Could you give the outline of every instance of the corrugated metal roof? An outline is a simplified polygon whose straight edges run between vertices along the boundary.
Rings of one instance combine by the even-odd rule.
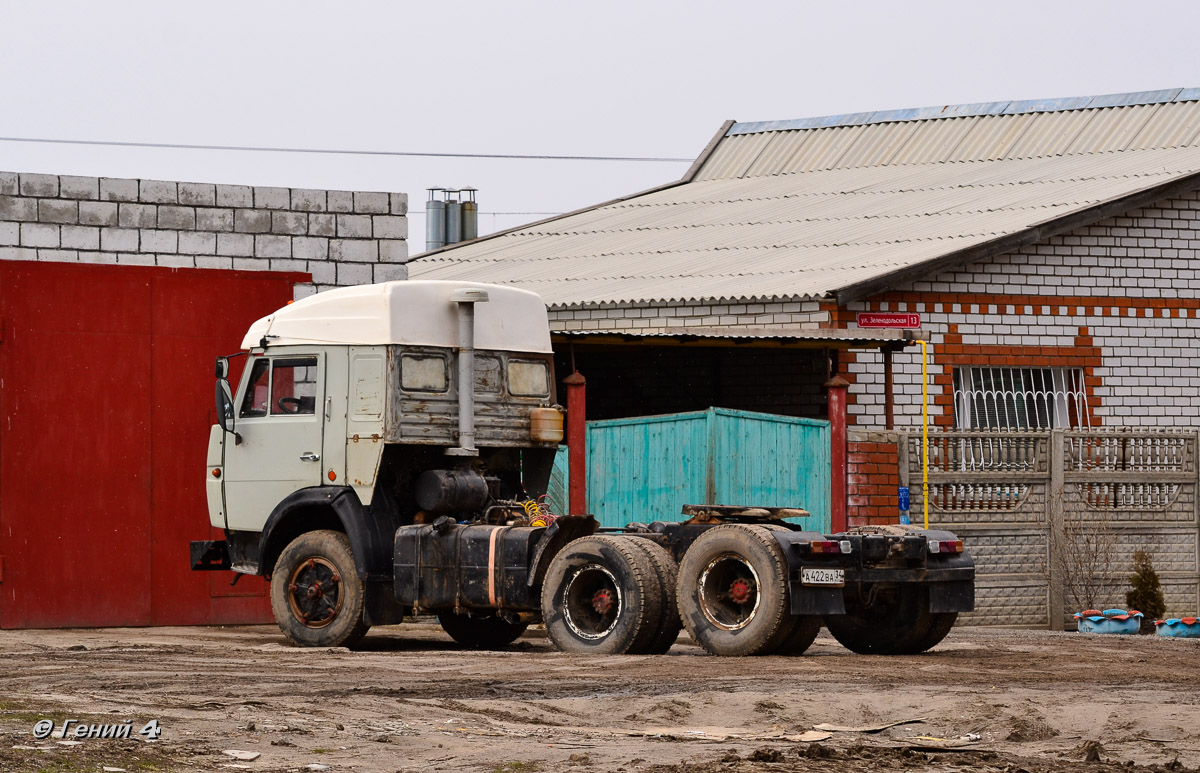
[[[694,327],[586,330],[551,330],[551,337],[561,339],[588,338],[618,338],[628,341],[643,341],[647,339],[720,339],[738,342],[749,341],[806,342],[824,345],[831,343],[854,344],[883,344],[900,341],[910,341],[922,338],[925,332],[919,329],[833,328],[773,328],[742,326],[733,331],[724,327]]]
[[[1029,230],[1127,196],[1200,174],[1200,90],[1176,90],[1062,100],[978,104],[753,124],[733,124],[690,181],[419,257],[409,264],[411,277],[511,283],[537,291],[553,306],[649,301],[822,297],[975,248],[1016,238]]]

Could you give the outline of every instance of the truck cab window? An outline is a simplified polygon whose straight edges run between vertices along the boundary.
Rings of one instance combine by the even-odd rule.
[[[447,361],[443,355],[403,354],[401,358],[401,387],[407,391],[445,392],[448,388]]]
[[[269,371],[270,361],[265,358],[259,358],[254,361],[251,372],[250,378],[239,414],[240,417],[261,417],[267,415],[267,406],[269,391]]]
[[[273,363],[271,383],[270,415],[311,415],[315,414],[317,360],[314,356],[299,358],[275,359]]]

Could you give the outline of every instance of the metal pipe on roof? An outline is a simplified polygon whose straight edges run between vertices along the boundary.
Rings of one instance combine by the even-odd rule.
[[[469,241],[478,237],[478,206],[475,200],[476,188],[463,188],[461,193],[466,195],[466,200],[461,202],[461,241]]]
[[[454,189],[446,189],[444,193],[445,221],[445,244],[450,245],[462,241],[462,222],[461,205],[458,199],[459,190]]]
[[[445,203],[435,198],[437,193],[444,189],[438,188],[429,188],[426,204],[426,251],[439,249],[446,245],[445,234]]]

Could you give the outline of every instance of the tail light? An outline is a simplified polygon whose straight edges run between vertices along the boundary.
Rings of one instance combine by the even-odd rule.
[[[928,540],[928,549],[930,553],[962,553],[964,549],[963,541],[959,540]]]
[[[852,543],[848,540],[843,540],[839,541],[814,541],[810,542],[810,549],[813,554],[848,554],[852,552]]]

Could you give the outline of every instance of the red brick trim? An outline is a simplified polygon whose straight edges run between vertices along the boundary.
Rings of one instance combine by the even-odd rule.
[[[1200,299],[1184,298],[1146,298],[1087,296],[1055,296],[921,292],[888,292],[860,301],[873,311],[881,310],[881,304],[888,304],[890,310],[900,310],[899,305],[904,303],[906,311],[917,311],[917,305],[923,305],[925,312],[964,313],[1035,314],[1053,316],[1136,316],[1139,311],[1145,316],[1177,316],[1181,318],[1200,318]],[[854,314],[843,311],[839,318],[843,326],[854,319]],[[1154,310],[1167,313],[1154,314]]]
[[[1091,414],[1095,415],[1101,401],[1094,389],[1101,384],[1094,370],[1102,365],[1101,349],[1095,345],[1086,327],[1080,327],[1071,347],[1031,345],[1006,346],[986,345],[963,346],[961,333],[946,333],[942,344],[935,349],[934,355],[942,370],[931,374],[933,383],[941,387],[941,392],[932,395],[933,404],[943,406],[943,414],[933,416],[933,424],[948,428],[953,425],[953,367],[1005,367],[1070,368],[1082,370],[1087,404]]]

